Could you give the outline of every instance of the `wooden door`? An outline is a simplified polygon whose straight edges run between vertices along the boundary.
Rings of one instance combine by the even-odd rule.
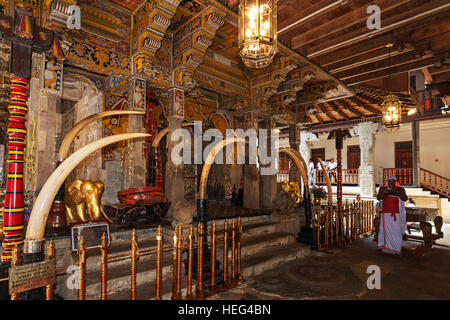
[[[403,142],[396,142],[395,145],[395,168],[412,168],[413,166],[413,158],[412,145],[412,141],[405,141]]]
[[[325,148],[317,148],[311,150],[311,157],[313,160],[315,167],[317,168],[318,159],[320,158],[323,161],[325,161]],[[309,162],[309,159],[307,161],[306,159],[304,160]]]
[[[359,169],[360,165],[360,149],[359,145],[353,145],[347,147],[347,169]]]
[[[284,155],[280,155],[280,163],[278,171],[281,172],[288,172],[289,170],[289,165],[290,159],[289,157]]]

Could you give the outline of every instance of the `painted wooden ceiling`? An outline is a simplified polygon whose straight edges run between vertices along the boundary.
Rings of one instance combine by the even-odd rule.
[[[103,1],[130,12],[134,12],[140,5],[149,0],[106,0],[108,1]]]

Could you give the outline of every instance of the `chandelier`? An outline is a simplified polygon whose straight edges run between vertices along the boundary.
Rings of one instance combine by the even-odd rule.
[[[382,121],[385,128],[390,129],[398,129],[400,126],[402,112],[401,103],[398,97],[392,93],[385,97],[383,104],[381,105],[382,109]]]
[[[251,68],[262,68],[268,66],[272,61],[275,55],[278,51],[277,44],[277,0],[241,0],[239,7],[239,46],[240,54],[245,65]]]
[[[391,92],[385,98],[381,106],[382,108],[382,123],[386,129],[393,130],[399,129],[401,120],[402,112],[402,106],[401,102],[397,96]],[[389,50],[389,64],[391,68],[391,63],[390,59],[391,57],[390,52],[390,48],[394,46],[392,43],[388,43],[386,46]],[[391,85],[393,83],[390,76],[389,81]],[[390,84],[390,89],[392,87]]]

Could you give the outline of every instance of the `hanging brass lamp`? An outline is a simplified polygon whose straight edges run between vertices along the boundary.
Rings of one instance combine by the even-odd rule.
[[[245,65],[251,68],[262,68],[267,66],[272,62],[275,55],[278,51],[277,44],[277,0],[241,0],[239,7],[239,38],[239,49],[241,57]]]

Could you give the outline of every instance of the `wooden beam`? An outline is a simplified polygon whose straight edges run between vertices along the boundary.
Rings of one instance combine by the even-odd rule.
[[[347,120],[351,119],[339,108],[335,102],[336,101],[329,101],[325,103],[328,105],[342,117],[343,119]]]
[[[324,114],[333,121],[336,121],[336,118],[327,111],[325,107],[321,104],[317,104],[317,106],[322,113]]]
[[[292,1],[284,1],[284,3],[279,4],[278,11],[279,22],[278,25],[278,35],[288,31],[297,26],[301,23],[311,18],[316,18],[333,10],[339,5],[340,5],[340,1],[332,0],[327,0],[315,1],[316,3],[305,7],[306,9],[298,11],[296,14],[292,15],[287,14],[283,16],[283,11],[287,11],[286,8],[290,6],[295,6],[299,4],[297,0]]]
[[[431,49],[436,52],[443,50],[450,49],[450,32],[446,32],[435,36],[418,41],[414,43],[402,44],[398,43],[391,51],[391,58],[414,50],[416,52],[425,52]],[[389,50],[385,47],[380,49],[372,51],[368,53],[351,58],[343,60],[328,66],[328,71],[331,73],[341,72],[353,68],[382,60],[387,59]]]
[[[322,54],[316,58],[319,64],[326,67],[332,64],[373,52],[384,48],[388,42],[393,42],[397,45],[410,49],[412,49],[414,45],[425,42],[429,39],[431,39],[430,47],[437,46],[433,39],[450,31],[450,25],[447,21],[448,14],[443,13],[434,17],[426,18],[420,24],[414,24],[396,31],[395,35],[390,34],[375,36],[359,42],[355,45],[349,46],[335,50],[329,53]]]
[[[414,62],[422,60],[431,57],[429,56],[421,56],[421,53],[418,53],[419,57],[416,57],[416,54],[412,52],[406,52],[408,53],[401,54],[395,57],[388,58],[384,60],[371,63],[344,71],[335,74],[335,76],[344,81],[344,80],[367,74],[374,73],[374,72],[388,69]]]
[[[408,3],[412,0],[395,1],[389,0],[379,0],[377,1],[373,1],[369,4],[365,3],[356,8],[352,8],[351,11],[343,15],[340,15],[333,19],[327,21],[311,29],[292,38],[291,45],[293,49],[301,48],[310,43],[326,37],[328,38],[333,37],[333,34],[340,32],[357,24],[366,23],[368,18],[367,9],[369,5],[377,5],[380,7],[382,16],[388,11]]]
[[[430,67],[435,66],[436,62],[436,57],[432,57],[430,58],[424,59],[410,63],[395,67],[386,69],[368,74],[360,76],[349,78],[345,81],[348,86],[359,84],[373,80],[382,78],[410,71],[421,69],[426,67]]]
[[[432,77],[433,76],[438,75],[436,74],[446,73],[450,72],[450,65],[443,65],[445,66],[437,67],[432,67],[428,69],[428,70]]]
[[[424,18],[436,15],[441,12],[450,9],[450,3],[446,0],[433,0],[419,6],[419,4],[409,11],[402,12],[391,17],[383,18],[383,25],[385,26],[378,30],[368,32],[366,25],[360,25],[356,31],[346,33],[339,37],[334,37],[326,41],[322,41],[316,45],[307,48],[308,58],[312,58],[328,52],[336,50],[339,48],[346,47],[351,45],[368,39],[376,35],[380,35],[414,23],[417,28],[417,21]],[[419,3],[424,1],[420,0]]]
[[[341,100],[335,102],[339,103],[345,108],[349,110],[353,113],[360,117],[365,117],[366,115],[362,113],[353,106],[350,105],[345,99],[341,99]]]
[[[450,72],[446,72],[448,73],[440,73],[433,76],[433,83],[437,83],[441,82],[450,81]]]
[[[374,105],[381,110],[381,109],[380,105],[384,102],[383,101],[384,94],[378,94],[363,92],[358,92],[356,96],[352,97],[354,99],[349,99],[352,101],[359,104],[361,103],[364,104]]]
[[[307,115],[312,123],[317,123],[320,121],[315,121],[313,120],[318,120],[314,117],[313,116],[313,115],[309,113],[307,113]]]
[[[350,98],[348,99],[357,105],[364,108],[377,115],[381,113],[381,108],[379,104],[380,103],[371,103],[370,101],[363,98],[358,94],[359,95]],[[376,107],[376,108],[374,107],[375,105]]]
[[[362,108],[363,108],[369,112],[375,115],[378,115],[380,113],[381,109],[377,109],[372,106],[371,104],[363,103],[359,103],[355,101],[356,99],[354,100],[349,100],[349,101]]]
[[[319,122],[322,123],[327,122],[324,120],[323,119],[319,114],[317,111],[314,115]]]
[[[338,63],[330,65],[327,68],[330,73],[336,73],[344,71],[349,69],[354,68],[371,63],[385,59],[389,57],[388,49],[385,47],[378,49],[362,55],[356,56],[350,59],[339,61]],[[391,52],[391,58],[396,56],[408,52],[410,52],[414,49],[405,49],[407,48],[399,50],[395,50]]]

